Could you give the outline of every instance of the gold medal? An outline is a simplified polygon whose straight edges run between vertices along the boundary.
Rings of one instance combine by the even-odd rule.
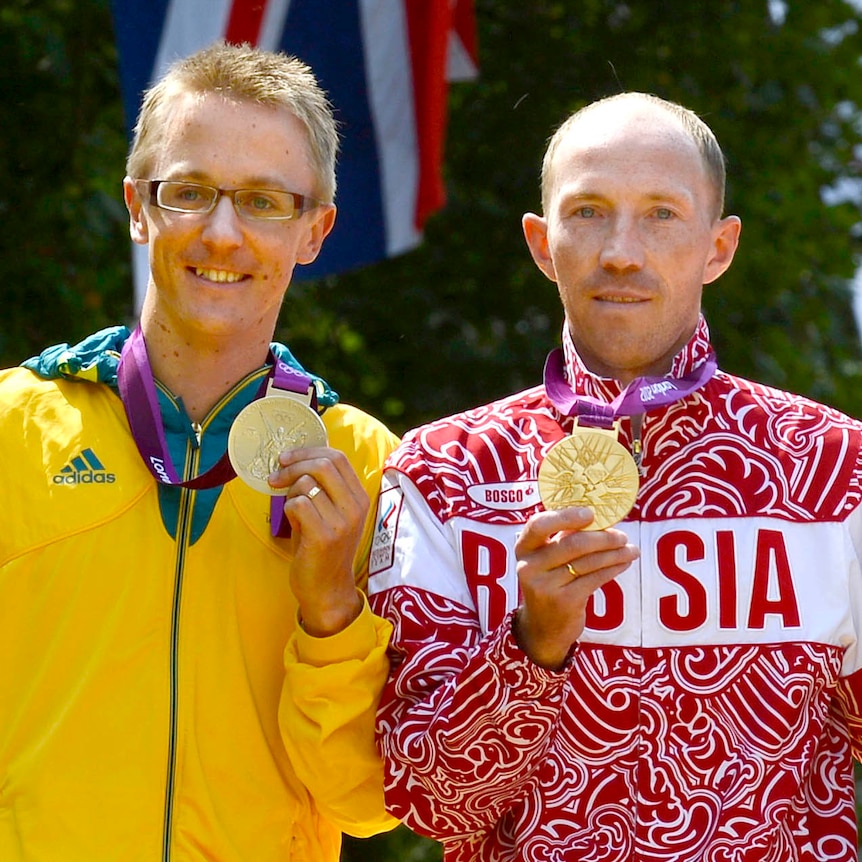
[[[273,496],[287,495],[288,488],[273,488],[267,481],[268,477],[279,468],[278,456],[281,451],[298,448],[324,446],[328,443],[324,424],[318,414],[310,407],[291,397],[276,395],[257,399],[249,404],[239,413],[231,427],[228,439],[228,454],[235,472],[249,486],[263,493]]]
[[[539,494],[546,509],[555,510],[573,506],[587,507],[594,511],[594,520],[585,530],[599,530],[614,525],[625,517],[634,505],[639,485],[639,476],[635,462],[629,453],[617,440],[617,426],[609,430],[576,426],[571,434],[551,447],[540,466],[538,477]]]

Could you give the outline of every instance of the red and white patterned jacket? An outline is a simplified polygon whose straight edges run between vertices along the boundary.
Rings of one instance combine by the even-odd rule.
[[[862,754],[862,574],[859,567],[862,548],[862,424],[820,404],[719,372],[696,394],[644,416],[641,485],[635,508],[620,527],[642,551],[638,562],[592,597],[585,631],[564,670],[552,672],[530,663],[511,637],[511,613],[519,602],[514,544],[523,523],[540,508],[536,478],[543,456],[572,426],[548,401],[542,386],[412,431],[390,460],[381,497],[370,578],[373,608],[394,622],[393,671],[379,711],[378,740],[387,761],[387,807],[416,832],[445,842],[447,860],[566,862],[857,862],[852,757]],[[564,337],[567,373],[577,392],[612,401],[619,384],[590,375]],[[704,320],[675,360],[673,373],[680,377],[703,362],[710,349]],[[629,446],[629,422],[623,421],[620,441]]]

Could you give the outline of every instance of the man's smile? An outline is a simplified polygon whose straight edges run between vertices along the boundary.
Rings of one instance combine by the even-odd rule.
[[[206,280],[218,283],[234,283],[244,279],[246,275],[242,273],[223,270],[195,267],[194,270],[195,275]]]

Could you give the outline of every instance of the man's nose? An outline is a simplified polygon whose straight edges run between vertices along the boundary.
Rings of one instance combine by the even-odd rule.
[[[643,239],[637,219],[623,215],[616,215],[610,221],[609,228],[605,236],[600,256],[600,264],[607,270],[617,272],[625,272],[636,271],[642,268],[644,264],[644,250]]]
[[[243,241],[242,227],[240,218],[230,197],[223,194],[219,198],[213,211],[206,216],[206,223],[203,230],[202,239],[206,244],[232,247],[240,245]]]

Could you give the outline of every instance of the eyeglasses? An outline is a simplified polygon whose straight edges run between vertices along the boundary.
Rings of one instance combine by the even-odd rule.
[[[206,214],[213,212],[223,194],[230,198],[237,212],[241,217],[254,220],[289,220],[298,218],[305,213],[321,205],[320,201],[298,194],[280,190],[258,189],[224,189],[190,182],[155,180],[137,180],[135,184],[147,190],[150,204],[166,210],[183,213]]]

